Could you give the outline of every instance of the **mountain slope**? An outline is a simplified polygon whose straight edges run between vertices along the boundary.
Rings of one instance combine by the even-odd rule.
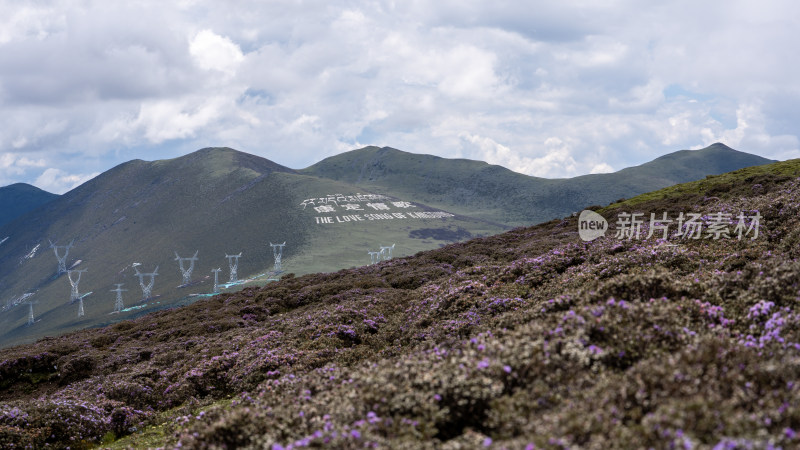
[[[394,256],[403,256],[473,237],[491,235],[520,224],[560,217],[591,204],[604,203],[634,194],[648,186],[661,187],[711,171],[761,160],[717,144],[705,150],[680,152],[617,173],[556,180],[530,177],[484,163],[410,154],[392,149],[367,148],[328,159],[304,171],[295,171],[265,159],[226,148],[208,148],[176,159],[147,162],[138,160],[119,165],[87,183],[0,228],[0,239],[9,237],[0,247],[0,300],[5,306],[0,314],[0,346],[133,317],[155,309],[191,302],[213,290],[212,269],[222,268],[220,282],[228,281],[228,256],[244,252],[239,265],[239,278],[257,279],[253,283],[266,284],[274,261],[270,243],[285,243],[283,269],[299,274],[330,271],[369,264],[372,252],[394,245]],[[56,276],[56,259],[49,242],[62,247],[75,240],[66,264],[73,269],[87,269],[78,286],[81,294],[92,293],[84,301],[85,316],[77,317],[78,306],[70,302],[70,283],[65,275]],[[143,303],[133,264],[138,262],[143,273],[159,268],[153,291],[157,298]],[[199,252],[191,286],[184,287],[174,252],[185,258],[195,253]],[[28,309],[15,305],[28,293],[35,293],[37,326],[27,327]],[[110,315],[115,297],[110,291],[123,282],[125,305],[129,308],[124,314]]]
[[[446,159],[428,155],[417,155],[390,148],[368,147],[330,157],[299,172],[352,183],[377,192],[390,191],[400,195],[413,195],[420,201],[435,207],[516,226],[528,225],[562,217],[589,205],[606,204],[621,197],[629,197],[673,185],[746,167],[774,162],[768,159],[734,150],[722,144],[714,144],[704,149],[692,151],[684,150],[665,155],[645,164],[609,174],[595,174],[566,179],[550,179],[527,176],[483,162],[460,159]]]
[[[391,148],[366,147],[330,157],[299,172],[355,184],[375,192],[395,192],[399,195],[414,196],[420,201],[435,207],[512,225],[517,225],[531,217],[530,208],[544,203],[548,188],[558,181],[526,176],[501,167],[483,162],[463,159],[447,159],[434,156],[413,154]],[[551,218],[564,215],[548,210],[537,216]]]
[[[229,281],[228,255],[242,254],[238,267],[239,279],[258,277],[257,283],[266,283],[274,264],[273,251],[269,244],[286,242],[282,261],[283,269],[299,274],[342,269],[370,263],[368,252],[396,243],[395,256],[411,254],[475,235],[493,234],[507,229],[501,225],[447,214],[445,219],[411,218],[401,211],[432,211],[423,204],[402,203],[404,210],[390,205],[399,198],[381,200],[388,212],[408,218],[371,214],[368,201],[358,204],[361,221],[336,223],[354,218],[341,207],[333,214],[317,212],[315,206],[326,211],[337,207],[325,205],[302,207],[304,200],[335,194],[350,195],[365,192],[360,188],[340,182],[303,175],[265,159],[226,148],[207,148],[176,159],[148,162],[137,160],[119,165],[44,206],[0,228],[0,235],[10,237],[0,248],[0,294],[5,308],[0,314],[0,346],[133,317],[147,311],[190,302],[213,289],[212,269],[221,268],[219,282]],[[84,299],[85,316],[79,318],[77,304],[70,304],[70,283],[65,274],[56,276],[56,258],[49,242],[62,247],[75,240],[65,264],[76,269],[86,269],[78,286],[80,294],[92,293]],[[145,274],[159,268],[152,293],[159,297],[144,303],[133,263]],[[199,252],[190,287],[178,287],[183,283],[174,252],[185,258]],[[34,293],[36,326],[26,326],[29,310],[25,305],[13,307],[25,293]],[[111,291],[117,283],[123,283],[125,306],[131,308],[123,314],[111,315],[116,297]],[[323,218],[331,223],[316,223]]]
[[[796,448],[800,442],[800,384],[800,309],[796,300],[800,278],[800,159],[714,177],[600,210],[611,226],[608,235],[587,243],[579,240],[577,217],[553,221],[365,267],[285,279],[263,287],[220,296],[101,329],[87,330],[25,346],[0,350],[0,444],[6,447],[102,447],[264,448],[309,447],[360,448]],[[665,211],[760,213],[762,234],[741,239],[682,239],[671,233],[669,246],[657,239],[615,239],[615,216],[621,213]]]
[[[5,224],[26,213],[59,197],[57,194],[53,194],[40,189],[34,186],[22,183],[17,183],[4,187],[0,187],[0,226]]]
[[[719,143],[715,144],[700,150],[681,150],[660,157],[641,165],[624,169],[614,173],[587,175],[561,181],[560,190],[568,190],[574,193],[566,203],[577,211],[589,204],[606,204],[622,197],[626,198],[674,185],[702,179],[710,175],[718,175],[747,167],[763,165],[775,162],[758,156],[738,151]],[[590,198],[586,193],[593,193],[590,199],[598,201],[585,203]]]

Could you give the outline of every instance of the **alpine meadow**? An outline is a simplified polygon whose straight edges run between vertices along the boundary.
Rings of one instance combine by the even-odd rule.
[[[534,1],[257,0],[215,1],[0,0],[0,449],[115,449],[280,450],[320,449],[479,450],[800,450],[800,76],[800,2],[788,0]]]
[[[800,349],[797,256],[800,240],[800,162],[794,160],[751,167],[670,187],[592,209],[610,222],[607,235],[587,242],[578,238],[578,217],[574,215],[358,267],[303,275],[284,273],[280,280],[210,297],[102,327],[75,332],[1,350],[2,397],[0,438],[5,447],[109,448],[154,447],[224,448],[376,447],[413,448],[559,448],[660,447],[742,448],[793,447],[800,429],[796,353]],[[674,226],[665,239],[645,238],[650,225],[645,220],[639,237],[619,238],[624,214],[651,213],[704,212],[699,223],[710,226],[715,214],[728,214],[727,239],[687,238]],[[737,214],[761,219],[738,237],[734,231]],[[269,175],[285,177],[288,172],[273,170]],[[234,183],[228,189],[245,195]]]

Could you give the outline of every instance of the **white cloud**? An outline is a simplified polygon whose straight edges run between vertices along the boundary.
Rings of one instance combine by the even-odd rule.
[[[15,41],[30,39],[41,40],[63,28],[65,20],[64,15],[57,10],[49,8],[33,7],[26,5],[16,8],[9,4],[2,4],[0,8],[0,45]]]
[[[0,155],[0,168],[4,169],[8,169],[12,167],[16,162],[16,158],[14,154],[10,153],[4,153]]]
[[[190,42],[189,51],[192,56],[200,67],[206,70],[215,70],[223,72],[229,75],[235,74],[237,68],[244,58],[240,47],[229,38],[215,34],[213,31],[206,29],[197,33]]]
[[[226,98],[213,97],[206,99],[190,99],[164,100],[142,103],[135,125],[139,129],[143,130],[145,139],[153,143],[160,143],[166,140],[194,137],[199,129],[207,125],[213,120],[217,118],[225,107]]]
[[[302,115],[287,125],[285,129],[288,133],[302,133],[315,132],[320,129],[320,118],[313,115],[302,114]]]
[[[557,60],[564,64],[577,67],[586,68],[594,68],[613,65],[623,61],[629,50],[628,46],[610,37],[606,36],[589,35],[585,38],[583,43],[576,48],[571,46],[562,51],[556,51],[554,55]]]
[[[767,119],[758,104],[743,104],[736,109],[736,128],[723,130],[717,133],[709,129],[706,143],[721,141],[735,148],[760,148],[765,149],[764,154],[772,158],[779,158],[783,159],[800,157],[800,143],[796,135],[772,135],[767,130]]]
[[[613,173],[614,171],[613,167],[606,163],[600,163],[593,166],[589,173],[592,174]]]
[[[30,169],[44,167],[46,163],[43,158],[34,159],[11,152],[0,153],[0,182],[13,182],[12,180],[17,177],[23,176],[28,173]]]
[[[58,194],[62,194],[70,190],[99,175],[99,173],[85,174],[69,174],[62,170],[55,168],[48,168],[37,178],[33,184],[43,190]]]
[[[26,157],[20,157],[16,162],[17,165],[21,167],[43,167],[47,164],[44,159],[37,159],[33,160]]]
[[[515,171],[522,173],[526,173],[531,160],[526,158],[521,158],[508,147],[498,143],[490,138],[472,134],[465,134],[461,137],[478,148],[478,158],[492,164],[501,165]]]
[[[470,143],[478,147],[478,158],[492,164],[501,165],[517,172],[533,176],[555,178],[563,174],[575,175],[577,163],[571,155],[570,145],[556,137],[548,137],[544,143],[546,150],[545,156],[533,158],[524,156],[489,138],[470,134],[463,134],[463,138]]]
[[[547,177],[573,176],[578,175],[577,170],[577,164],[575,160],[571,155],[572,151],[571,147],[568,143],[557,137],[550,137],[545,140],[546,155],[533,159],[529,167],[529,173],[536,176]]]
[[[651,79],[646,84],[633,86],[621,98],[615,97],[609,98],[609,105],[612,109],[622,111],[637,111],[650,112],[664,103],[665,97],[663,92],[665,87],[658,79]]]
[[[668,152],[723,141],[735,148],[774,158],[800,157],[800,80],[795,75],[800,69],[792,43],[800,40],[800,3],[778,0],[768,3],[672,0],[644,5],[626,0],[588,4],[580,0],[537,4],[508,0],[490,3],[477,0],[407,1],[247,1],[117,2],[52,0],[35,4],[6,2],[0,5],[0,152],[15,154],[6,168],[0,157],[0,180],[34,181],[39,174],[34,168],[57,167],[66,174],[103,170],[126,160],[154,155],[168,157],[210,145],[231,145],[293,167],[305,167],[325,156],[367,144],[387,145],[415,152],[478,158],[538,176],[562,177],[640,164]],[[91,156],[91,170],[80,167]]]

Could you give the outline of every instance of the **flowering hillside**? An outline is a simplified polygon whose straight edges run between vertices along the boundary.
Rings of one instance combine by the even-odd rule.
[[[797,163],[788,162],[778,172],[739,177],[730,187],[707,179],[701,189],[680,191],[598,210],[613,225],[607,236],[587,243],[579,239],[577,218],[568,218],[356,269],[286,279],[264,287],[220,296],[101,329],[88,330],[0,351],[0,445],[69,448],[145,446],[212,448],[394,447],[399,448],[794,448],[800,446],[800,261],[800,181]],[[714,213],[736,214],[760,214],[759,235],[713,239],[681,239],[674,235],[668,240],[614,238],[617,213],[702,212],[704,222]]]

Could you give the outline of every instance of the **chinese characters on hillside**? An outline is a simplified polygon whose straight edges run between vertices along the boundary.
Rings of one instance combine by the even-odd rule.
[[[313,210],[316,214],[315,223],[324,224],[384,220],[411,219],[437,219],[454,217],[454,214],[438,211],[417,211],[417,206],[405,201],[398,201],[386,196],[377,194],[358,194],[352,195],[334,194],[305,200],[300,205],[303,210]]]
[[[614,237],[619,240],[633,240],[648,239],[654,236],[658,239],[667,240],[671,238],[682,239],[710,239],[714,240],[735,238],[740,240],[744,238],[756,239],[759,234],[761,215],[757,212],[746,214],[742,211],[737,215],[720,212],[709,214],[689,213],[685,214],[681,212],[676,216],[670,217],[668,213],[664,211],[659,217],[654,213],[649,213],[649,218],[643,213],[632,213],[622,212],[617,215],[616,228]],[[605,234],[608,228],[608,223],[602,216],[590,210],[582,211],[579,221],[579,235],[585,241],[590,241]]]

